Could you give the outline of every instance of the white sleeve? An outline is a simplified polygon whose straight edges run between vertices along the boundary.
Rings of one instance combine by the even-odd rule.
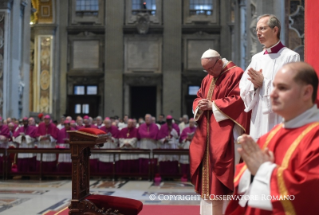
[[[290,62],[300,62],[300,55],[298,54],[294,54],[296,55],[292,56],[292,60],[291,58]]]
[[[270,96],[272,87],[271,88],[272,82],[272,80],[264,78],[263,82],[263,86],[262,87],[264,90],[264,95],[262,95],[262,113],[264,114],[268,114],[272,112]]]
[[[215,102],[213,100],[212,109],[213,113],[216,121],[218,122],[228,119],[228,117],[219,110],[216,106]]]
[[[202,110],[201,110],[197,107],[195,111],[196,112],[192,111],[194,112],[194,117],[195,121],[198,121],[200,118],[203,112]]]
[[[159,143],[164,144],[164,142],[166,138],[163,138],[159,140]]]
[[[238,187],[238,193],[241,195],[249,195],[250,189],[251,174],[249,170],[247,169],[246,169],[243,174],[241,178],[240,179]],[[249,200],[245,198],[241,198],[239,202],[239,204],[241,207],[245,207],[248,201]]]
[[[240,91],[240,95],[244,103],[245,107],[245,112],[248,112],[253,109],[256,104],[258,100],[259,94],[259,90],[258,88],[255,92],[254,87],[254,86],[250,80],[248,80],[249,77],[247,73],[249,69],[253,67],[251,63],[247,68],[242,77],[239,84]]]
[[[56,142],[58,140],[54,139],[50,134],[50,141],[52,142]]]
[[[177,131],[174,129],[173,128],[170,134],[175,138],[178,138],[179,137]]]
[[[251,183],[250,195],[255,197],[257,198],[251,198],[248,203],[249,206],[256,208],[258,208],[271,211],[272,210],[272,206],[270,198],[267,198],[267,196],[270,196],[270,184],[271,176],[273,171],[276,167],[276,164],[275,164],[271,162],[264,162],[259,168],[255,176],[252,185]]]
[[[237,144],[237,138],[243,134],[243,129],[235,123],[234,126],[233,130],[234,146],[234,167],[239,163],[240,159],[240,155],[237,149],[242,147],[241,146],[240,144]]]
[[[122,138],[118,139],[120,140],[120,147],[121,147],[125,146],[123,145],[127,143],[131,145],[133,147],[131,148],[136,148],[137,138],[131,138],[127,139]]]

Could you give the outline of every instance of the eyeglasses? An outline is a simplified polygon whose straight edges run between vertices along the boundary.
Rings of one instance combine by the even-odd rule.
[[[209,70],[213,69],[219,59],[217,59],[212,67],[208,68],[208,70]],[[206,70],[202,70],[207,73],[209,72]]]
[[[264,27],[260,27],[255,29],[255,33],[258,33],[258,31],[263,32],[266,30],[268,30],[266,29],[270,26],[262,26]]]

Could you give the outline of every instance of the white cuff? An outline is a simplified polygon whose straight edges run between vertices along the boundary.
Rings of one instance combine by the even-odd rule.
[[[216,106],[214,101],[213,100],[212,109],[213,113],[216,121],[218,122],[228,119],[228,117],[219,110]]]
[[[238,193],[241,194],[245,193],[247,192],[250,185],[251,175],[250,171],[247,169],[246,169],[243,174],[241,178],[240,179],[238,187]]]
[[[250,195],[255,197],[256,198],[251,198],[248,203],[248,205],[252,207],[271,211],[272,209],[271,198],[267,197],[271,195],[270,190],[270,182],[272,173],[275,168],[276,168],[276,164],[275,164],[271,162],[264,162],[259,168],[254,178],[253,182],[251,186]]]

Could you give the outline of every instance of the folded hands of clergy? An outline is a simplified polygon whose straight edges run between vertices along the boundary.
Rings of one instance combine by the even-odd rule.
[[[50,140],[50,135],[48,133],[47,135],[42,136],[41,135],[40,140]]]
[[[212,110],[212,101],[211,101],[207,99],[203,99],[199,101],[198,105],[199,109],[204,111],[205,110]]]
[[[248,80],[250,80],[253,84],[255,89],[256,89],[262,86],[263,85],[263,81],[264,77],[262,73],[262,70],[258,71],[257,71],[252,68],[250,68],[247,73],[249,76]]]
[[[6,139],[6,137],[2,135],[0,135],[0,141],[5,141]]]
[[[239,139],[238,137],[238,143],[241,144],[242,148],[238,148],[238,151],[242,158],[246,164],[252,175],[255,175],[262,164],[269,161],[273,163],[274,162],[274,158],[273,153],[266,148],[263,150],[261,149],[251,136],[243,134]]]

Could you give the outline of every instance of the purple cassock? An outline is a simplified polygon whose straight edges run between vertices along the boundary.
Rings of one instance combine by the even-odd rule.
[[[176,149],[178,148],[179,136],[180,132],[179,128],[177,124],[173,123],[171,128],[170,129],[167,123],[166,123],[161,126],[157,138],[159,141],[161,150],[162,149]],[[159,174],[164,175],[170,175],[177,174],[179,171],[178,164],[179,156],[177,155],[160,155],[158,159],[159,161]],[[163,142],[166,140],[168,142]]]
[[[148,124],[144,123],[139,126],[138,131],[138,136],[140,141],[139,144],[139,148],[152,150],[158,148],[157,142],[157,138],[158,132],[159,131],[158,126],[154,123]],[[145,154],[141,154],[140,156],[139,154],[139,170],[141,174],[143,174],[147,175],[149,171],[149,165],[151,165],[150,168],[155,170],[156,172],[155,168],[157,167],[157,159],[149,159],[149,156]]]
[[[182,132],[181,136],[180,137],[180,148],[185,149],[189,149],[190,143],[190,141],[186,139],[189,138],[187,137],[192,138],[196,130],[196,127],[186,127]],[[189,157],[188,155],[181,155],[180,158],[180,164],[181,172],[183,176],[185,175],[189,177],[190,175]]]
[[[138,173],[139,171],[139,164],[138,155],[134,154],[122,154],[124,155],[120,155],[119,161],[117,163],[117,171],[120,173]],[[131,148],[137,148],[138,132],[139,131],[135,128],[123,128],[119,133],[119,145],[121,149],[131,150],[129,149]],[[124,145],[126,144],[130,145],[128,146]]]
[[[0,135],[7,137],[5,138],[10,138],[10,132],[7,126],[8,125],[1,125],[0,128]],[[8,142],[7,140],[5,141],[0,140],[0,148],[7,148],[8,146]],[[3,154],[0,154],[0,173],[4,172],[3,171]]]
[[[37,128],[33,126],[29,126],[27,125],[25,126],[19,127],[14,133],[13,135],[15,139],[15,142],[18,143],[18,148],[34,148],[34,143],[36,139],[36,136]],[[17,158],[17,163],[18,171],[21,172],[33,172],[37,169],[35,169],[36,163],[36,159],[35,154],[31,153],[18,153]]]
[[[44,122],[42,122],[38,125],[37,130],[37,138],[39,138],[38,144],[38,148],[55,148],[57,139],[58,138],[59,130],[53,123],[49,123],[47,126]],[[44,153],[42,157],[42,171],[45,172],[54,172],[56,169],[56,154],[54,153],[50,154],[48,153]],[[38,172],[40,170],[40,166],[41,154],[37,154],[37,163],[36,167]],[[46,138],[42,138],[40,141],[40,137],[44,137]]]
[[[71,174],[72,166],[71,154],[69,153],[61,153],[58,155],[58,159],[57,170],[59,173],[67,173]],[[69,135],[65,127],[59,131],[59,132],[57,140],[57,144],[58,148],[69,148]],[[69,130],[74,130],[76,129],[71,127]]]
[[[118,139],[119,131],[117,127],[115,126],[111,126],[108,128],[107,128],[104,126],[103,126],[99,129],[105,132],[109,137],[107,140],[100,149],[113,149],[118,147]],[[98,158],[99,162],[98,164],[99,172],[101,173],[112,174],[113,170],[113,166],[114,156],[110,154],[98,154]]]

